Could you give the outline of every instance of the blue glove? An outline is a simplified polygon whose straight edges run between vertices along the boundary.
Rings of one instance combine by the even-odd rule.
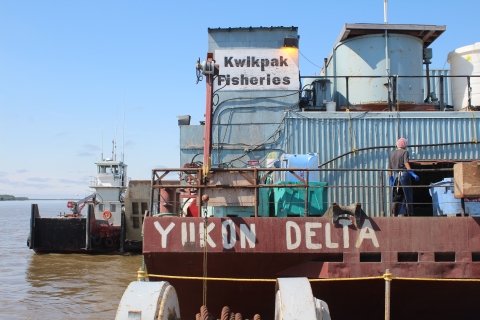
[[[392,186],[394,185],[394,178],[395,177],[391,176],[389,178],[389,185]]]
[[[408,171],[408,173],[416,180],[414,181],[419,181],[419,177],[412,171]]]

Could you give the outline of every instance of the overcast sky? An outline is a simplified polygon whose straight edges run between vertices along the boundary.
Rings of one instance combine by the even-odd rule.
[[[190,114],[194,124],[203,119],[205,83],[195,84],[195,62],[199,57],[204,60],[207,49],[207,27],[296,26],[301,37],[299,64],[302,75],[316,75],[345,23],[383,23],[383,0],[287,1],[100,1],[46,1],[0,0],[0,193],[35,198],[73,198],[90,194],[89,181],[95,172],[95,162],[101,158],[103,133],[103,153],[111,153],[111,141],[116,138],[118,155],[122,153],[122,138],[124,125],[125,157],[131,179],[149,179],[153,167],[179,167],[179,133],[176,116]],[[449,1],[407,0],[389,0],[389,23],[447,25],[447,30],[433,45],[433,68],[450,68],[446,60],[449,51],[478,41],[480,0]],[[127,121],[123,124],[124,102]]]

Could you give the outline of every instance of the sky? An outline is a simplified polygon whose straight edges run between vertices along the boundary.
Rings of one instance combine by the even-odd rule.
[[[196,83],[195,62],[206,57],[208,28],[284,26],[297,26],[300,37],[299,67],[302,75],[316,75],[335,42],[345,23],[384,23],[383,0],[306,1],[300,0],[231,1],[68,0],[0,0],[0,193],[33,198],[78,198],[93,193],[89,185],[103,150],[105,157],[112,153],[112,139],[117,141],[116,153],[119,159],[123,151],[130,179],[150,179],[152,168],[179,167],[179,131],[176,115],[192,115],[192,125],[204,119],[205,97],[205,82]],[[448,68],[447,54],[456,48],[479,42],[480,21],[478,17],[480,0],[449,1],[411,0],[389,0],[388,5],[388,22],[394,24],[419,24],[446,25],[446,32],[431,45],[433,52],[432,68]]]

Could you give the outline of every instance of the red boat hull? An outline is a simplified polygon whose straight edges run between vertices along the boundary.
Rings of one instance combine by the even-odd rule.
[[[476,282],[447,282],[425,281],[420,278],[480,278],[480,219],[469,217],[444,218],[436,217],[402,218],[365,218],[356,226],[353,220],[341,219],[342,224],[335,224],[329,218],[208,218],[207,241],[203,241],[204,227],[204,218],[150,217],[145,219],[145,236],[143,250],[148,273],[180,277],[176,279],[151,278],[151,280],[167,280],[176,288],[179,297],[182,319],[194,317],[202,303],[203,289],[201,280],[182,279],[183,276],[203,276],[205,242],[207,245],[207,276],[218,278],[253,279],[274,279],[278,277],[299,277],[335,279],[382,276],[388,268],[394,277],[418,278],[418,280],[393,280],[391,286],[391,309],[392,319],[402,319],[409,317],[426,319],[459,318],[469,318],[480,311],[476,298],[480,293],[480,285]],[[384,319],[385,280],[351,280],[320,282],[311,282],[314,296],[327,302],[333,319]],[[256,312],[266,319],[274,318],[275,282],[235,282],[223,281],[207,281],[207,306],[215,316],[219,316],[222,307],[228,305],[233,311],[242,313],[246,317],[252,317]]]

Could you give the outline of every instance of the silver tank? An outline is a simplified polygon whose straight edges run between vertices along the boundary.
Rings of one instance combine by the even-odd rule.
[[[386,104],[388,100],[388,93],[386,63],[385,34],[376,34],[356,37],[339,43],[335,46],[327,67],[328,76],[334,75],[339,76],[386,76],[381,78],[349,78],[349,104]],[[416,37],[398,34],[388,34],[388,52],[390,63],[390,75],[419,76],[423,75],[423,42]],[[422,78],[398,78],[397,87],[397,98],[400,103],[422,103],[424,99],[422,89]],[[344,78],[337,78],[332,81],[336,93],[335,99],[339,105],[346,105],[346,83]]]

